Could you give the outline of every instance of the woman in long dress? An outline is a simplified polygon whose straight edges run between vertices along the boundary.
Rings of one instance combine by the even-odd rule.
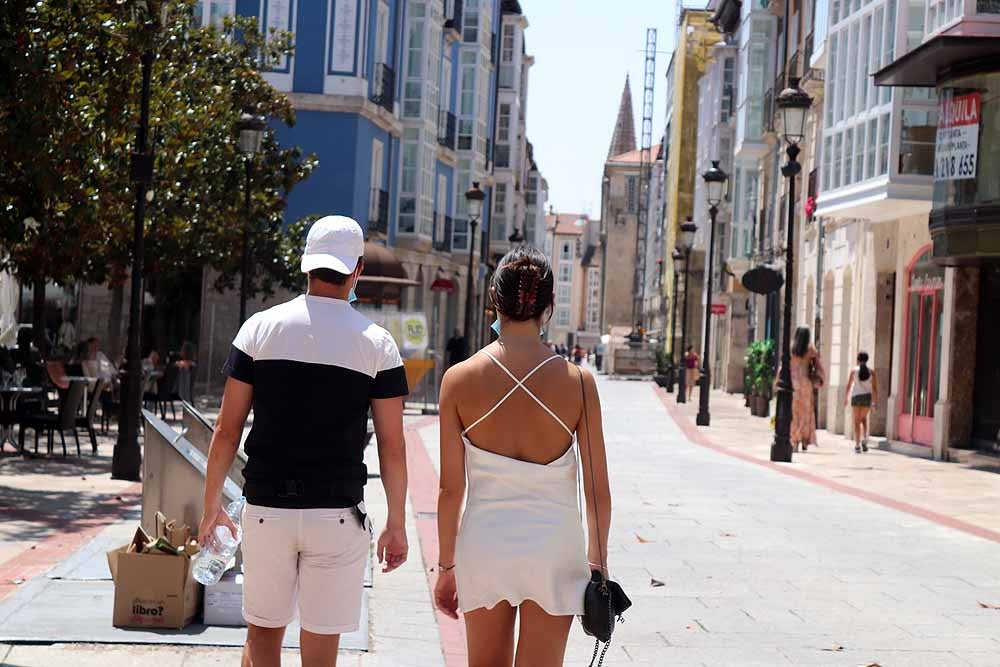
[[[594,377],[586,370],[573,365],[546,347],[539,333],[551,315],[554,295],[552,271],[544,255],[534,248],[520,247],[505,255],[497,269],[489,292],[500,318],[500,338],[464,362],[450,368],[443,378],[440,401],[439,577],[434,592],[437,607],[452,618],[464,613],[470,665],[561,665],[573,617],[583,612],[583,597],[591,572],[605,563],[611,506],[599,397]],[[584,537],[577,482],[581,460],[589,540]],[[515,622],[521,617],[515,648]],[[596,528],[599,511],[600,540]]]
[[[791,371],[793,387],[792,420],[790,433],[792,442],[798,451],[799,444],[804,452],[810,445],[817,446],[816,429],[816,419],[814,390],[825,382],[825,372],[820,362],[817,350],[810,343],[810,330],[806,327],[797,327],[791,353]]]

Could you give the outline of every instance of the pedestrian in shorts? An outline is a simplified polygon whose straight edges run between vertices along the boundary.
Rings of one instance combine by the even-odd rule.
[[[243,667],[278,667],[285,627],[299,614],[302,664],[335,666],[340,634],[358,631],[364,574],[370,553],[371,525],[363,502],[367,473],[364,458],[368,411],[372,412],[377,439],[380,474],[388,502],[388,518],[377,544],[377,555],[385,573],[401,566],[407,558],[404,505],[407,483],[402,415],[407,383],[399,351],[390,334],[354,309],[348,300],[363,270],[363,231],[353,219],[330,215],[315,222],[308,234],[301,267],[308,276],[308,293],[252,316],[242,325],[234,341],[224,369],[228,377],[208,460],[204,513],[198,533],[203,543],[219,524],[232,527],[221,502],[222,484],[236,455],[247,416],[253,407],[254,421],[244,447],[248,460],[244,471],[246,504],[243,517],[244,616],[249,626],[243,657]]]

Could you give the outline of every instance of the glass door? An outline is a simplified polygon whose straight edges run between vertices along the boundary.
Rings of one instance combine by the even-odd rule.
[[[943,268],[931,263],[928,250],[918,256],[910,271],[908,301],[906,317],[905,365],[903,383],[904,388],[898,424],[899,437],[905,441],[931,446],[933,442],[934,428],[934,408],[939,394],[943,280]]]

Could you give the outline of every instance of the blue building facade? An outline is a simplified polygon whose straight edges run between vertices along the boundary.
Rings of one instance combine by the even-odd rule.
[[[476,264],[487,265],[509,246],[508,230],[529,231],[543,226],[511,217],[544,212],[544,193],[536,206],[534,191],[530,208],[512,206],[511,194],[525,198],[525,189],[543,184],[533,160],[518,174],[516,164],[505,164],[501,223],[491,230],[496,205],[494,168],[499,95],[511,96],[511,82],[500,82],[500,58],[512,59],[513,48],[503,51],[504,23],[518,26],[516,61],[532,62],[523,52],[523,28],[527,26],[517,0],[203,0],[195,5],[196,18],[203,23],[219,23],[231,13],[256,17],[265,30],[287,30],[294,34],[295,52],[264,75],[273,86],[289,96],[298,118],[295,127],[273,126],[277,141],[317,155],[319,167],[290,193],[285,219],[290,222],[311,215],[348,214],[362,225],[369,240],[389,246],[417,285],[404,291],[400,308],[435,313],[431,344],[440,350],[445,336],[462,323],[470,247]],[[475,181],[487,195],[475,240],[471,238],[464,193]],[[502,137],[517,136],[524,145],[524,106],[504,104],[508,111]],[[472,294],[477,321],[485,320],[486,295]],[[456,287],[450,294],[429,289],[432,284],[443,279]],[[474,265],[478,285],[484,270]]]

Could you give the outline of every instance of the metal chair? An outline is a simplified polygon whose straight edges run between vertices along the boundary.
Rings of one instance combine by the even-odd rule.
[[[57,413],[47,412],[24,416],[19,423],[18,443],[20,451],[24,454],[24,444],[25,430],[31,427],[35,432],[35,454],[38,450],[39,433],[44,430],[47,434],[47,450],[50,455],[53,449],[53,433],[58,430],[63,450],[63,456],[67,455],[64,433],[71,430],[76,441],[78,456],[82,455],[77,430],[77,415],[84,397],[86,386],[85,381],[70,381],[64,397]]]

